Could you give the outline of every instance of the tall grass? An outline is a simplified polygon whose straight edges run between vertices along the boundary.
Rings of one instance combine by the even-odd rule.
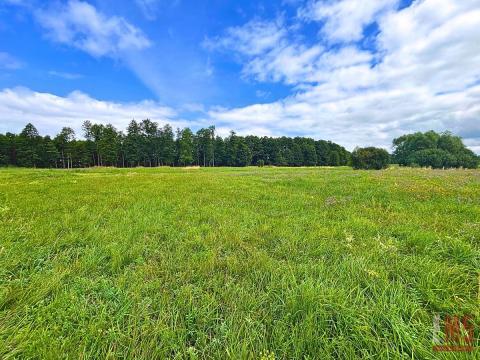
[[[163,169],[96,169],[72,171],[9,169],[0,171],[0,358],[96,358],[189,359],[218,358],[393,359],[474,358],[475,354],[439,353],[432,352],[432,319],[435,314],[473,314],[479,335],[478,280],[480,245],[480,171],[450,170],[393,169],[376,172],[356,171],[346,168]]]

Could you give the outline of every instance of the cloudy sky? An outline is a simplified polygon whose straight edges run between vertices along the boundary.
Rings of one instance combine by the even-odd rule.
[[[132,118],[139,120],[146,118],[180,127],[189,126],[194,129],[214,124],[223,136],[231,129],[241,134],[305,136],[334,141],[351,149],[357,145],[374,145],[389,148],[392,138],[405,133],[430,130],[449,130],[463,137],[470,148],[480,154],[480,0],[281,0],[277,1],[191,0],[78,0],[56,1],[34,0],[0,0],[0,132],[18,132],[28,122],[34,123],[42,134],[54,134],[64,126],[71,126],[81,135],[80,127],[83,120],[113,124],[122,130]]]

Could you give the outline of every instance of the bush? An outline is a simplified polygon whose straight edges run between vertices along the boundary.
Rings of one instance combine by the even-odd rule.
[[[257,162],[257,166],[260,167],[264,167],[265,162],[263,161],[265,160],[258,160]]]
[[[372,147],[365,148],[356,148],[352,154],[352,165],[354,169],[364,169],[369,170],[373,169],[378,170],[382,169],[387,168],[390,162],[390,155],[386,150],[378,148]]]

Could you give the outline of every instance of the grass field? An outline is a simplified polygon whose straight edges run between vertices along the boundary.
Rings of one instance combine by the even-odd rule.
[[[479,324],[480,170],[432,170],[395,168],[383,171],[354,171],[348,168],[252,168],[196,169],[165,168],[159,169],[93,169],[73,171],[0,169],[0,358],[138,358],[147,359],[180,358],[324,359],[385,358],[478,358],[479,354],[439,353],[432,352],[432,319],[435,314],[474,314],[477,340]]]

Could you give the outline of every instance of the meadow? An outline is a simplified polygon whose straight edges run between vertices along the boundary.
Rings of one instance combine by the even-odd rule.
[[[349,168],[189,168],[127,169],[100,168],[69,170],[0,169],[0,359],[27,358],[50,359],[62,358],[217,359],[340,359],[371,358],[400,359],[475,358],[479,353],[440,353],[432,351],[432,319],[435,314],[473,314],[479,339],[480,170],[432,170],[394,167],[383,171],[355,171]]]

